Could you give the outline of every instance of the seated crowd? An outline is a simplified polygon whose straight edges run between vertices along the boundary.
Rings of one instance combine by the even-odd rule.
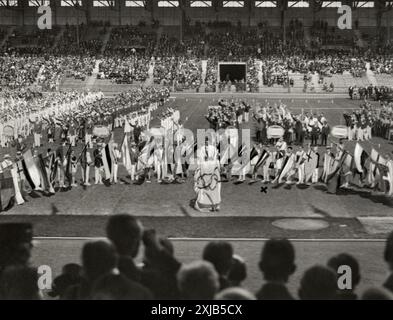
[[[258,266],[247,265],[231,243],[226,241],[211,241],[205,245],[200,254],[194,254],[194,261],[185,263],[180,260],[175,252],[174,244],[167,238],[161,236],[154,230],[145,228],[137,218],[128,214],[117,214],[110,217],[106,225],[106,239],[85,242],[81,251],[81,264],[71,261],[64,266],[61,274],[53,282],[52,289],[46,294],[38,288],[38,270],[30,264],[33,227],[28,223],[1,224],[0,251],[2,258],[0,264],[0,299],[17,299],[36,300],[48,298],[55,298],[73,300],[146,300],[150,299],[213,300],[291,300],[295,299],[308,300],[393,300],[392,274],[382,284],[376,283],[360,292],[357,288],[362,281],[361,265],[352,253],[342,252],[312,266],[308,266],[301,276],[297,291],[289,290],[288,286],[297,268],[297,258],[295,248],[289,239],[271,239],[265,242],[260,253]],[[258,268],[261,274],[261,285],[257,291],[253,292],[244,285],[250,268]],[[393,268],[393,232],[385,243],[384,257],[389,273]],[[346,265],[351,268],[351,286],[339,286],[339,278],[342,274],[340,266]]]
[[[52,30],[43,32],[21,28],[17,28],[1,49],[0,62],[0,85],[12,88],[36,85],[40,86],[45,90],[57,90],[66,77],[82,80],[92,76],[97,60],[100,62],[97,75],[97,79],[109,79],[117,83],[131,84],[144,82],[151,76],[154,83],[172,87],[176,90],[197,90],[204,84],[205,90],[212,91],[217,88],[221,89],[235,85],[237,91],[258,91],[259,86],[293,86],[293,79],[290,73],[313,74],[325,78],[335,74],[348,73],[355,77],[363,77],[368,68],[375,73],[392,74],[393,63],[389,44],[371,49],[362,49],[356,46],[345,50],[327,47],[317,47],[307,48],[304,42],[304,27],[300,21],[292,20],[288,22],[284,41],[281,32],[263,22],[254,28],[248,28],[226,22],[203,25],[197,22],[192,26],[187,26],[184,36],[180,41],[177,33],[163,30],[162,34],[153,28],[141,26],[130,26],[114,27],[85,25],[57,27]],[[219,61],[247,62],[247,73],[245,79],[237,79],[235,84],[217,80],[217,65]],[[311,31],[317,35],[330,34],[330,28],[324,21],[317,21],[315,26]],[[207,60],[206,76],[203,76],[202,60]],[[104,39],[108,34],[108,40],[104,47]],[[331,86],[323,89],[327,92],[331,91]]]

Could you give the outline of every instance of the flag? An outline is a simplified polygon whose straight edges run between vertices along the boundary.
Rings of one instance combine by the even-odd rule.
[[[352,155],[351,155],[347,152],[346,151],[343,157],[342,168],[343,166],[343,174],[346,175],[347,175],[354,172],[355,166]]]
[[[340,170],[341,170],[342,166],[346,159],[346,158],[349,154],[345,151],[343,149],[343,151],[340,158],[338,159],[333,159],[333,163],[331,169],[330,167],[329,173],[326,179],[326,182],[329,183],[329,181],[336,177]]]
[[[49,168],[50,172],[49,176],[50,182],[52,185],[52,187],[55,183],[57,172],[59,164],[59,158],[55,155],[53,153],[53,156],[50,161],[50,165]]]
[[[112,163],[111,154],[109,146],[109,144],[106,144],[106,145],[101,151],[102,158],[104,167],[105,179],[108,180],[111,178],[111,173]]]
[[[250,168],[250,156],[246,156],[251,154],[248,147],[245,143],[242,143],[242,145],[238,147],[237,157],[236,155],[234,159],[231,159],[231,163],[233,163],[232,172],[233,175],[245,175],[249,172]]]
[[[219,153],[219,157],[220,165],[228,164],[229,162],[229,158],[230,160],[229,155],[230,147],[228,144],[227,146],[223,152],[221,153],[223,154]]]
[[[254,173],[256,173],[260,166],[262,166],[269,157],[269,152],[268,152],[264,149],[263,149],[261,154],[254,167]]]
[[[391,187],[389,186],[388,188],[389,182],[389,169],[388,167],[384,165],[379,163],[375,163],[375,168],[376,166],[375,172],[376,172],[374,176],[374,186],[373,184],[374,189],[379,190],[385,193]]]
[[[315,153],[314,151],[310,150],[307,154],[304,164],[304,170],[305,178],[305,182],[307,182],[311,179],[313,174],[315,170],[318,166],[319,158],[319,154]]]
[[[388,172],[386,177],[382,178],[389,183],[389,190],[387,194],[390,196],[392,196],[393,194],[393,160],[389,160],[387,163]]]
[[[16,166],[14,166],[11,170],[11,174],[13,182],[16,203],[19,205],[23,204],[25,202],[22,196],[19,185],[18,176],[18,170]]]
[[[355,147],[354,154],[354,161],[358,172],[363,173],[363,169],[365,169],[365,163],[369,156],[363,148],[358,142]]]
[[[24,168],[26,177],[32,188],[32,189],[39,190],[40,188],[41,181],[40,174],[39,170],[33,157],[30,149],[23,154],[23,160],[25,160],[21,163],[24,164]]]
[[[122,160],[123,164],[127,171],[131,170],[131,164],[130,151],[127,136],[128,135],[124,134],[123,141],[121,146]]]
[[[284,177],[286,177],[293,168],[295,163],[295,157],[292,153],[291,155],[287,156],[284,161],[281,172],[280,171],[278,182],[280,183]]]
[[[44,191],[48,192],[49,193],[54,194],[55,192],[53,187],[48,176],[44,160],[41,154],[38,157],[38,161],[41,179],[41,185]]]
[[[83,148],[81,153],[77,161],[81,163],[81,167],[82,167],[84,173],[86,171],[87,161],[87,148],[88,144],[85,144],[84,148]]]
[[[250,153],[250,161],[251,161],[256,157],[258,156],[258,152],[255,147],[253,147]]]
[[[369,163],[369,168],[367,176],[367,181],[370,186],[374,186],[376,180],[375,180],[377,172],[377,168],[376,163],[378,163],[379,157],[379,153],[373,148],[372,148],[370,156],[371,161]]]
[[[66,160],[65,177],[67,178],[69,185],[70,187],[72,183],[71,165],[71,159],[72,149],[71,145],[70,145],[67,151],[66,156]]]
[[[14,204],[15,194],[13,178],[10,170],[4,170],[6,171],[0,173],[0,212],[9,210],[13,205]]]

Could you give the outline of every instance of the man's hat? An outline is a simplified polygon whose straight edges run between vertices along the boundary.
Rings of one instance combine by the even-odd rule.
[[[23,243],[31,243],[33,236],[33,227],[31,223],[0,223],[0,248],[6,246],[16,246]]]

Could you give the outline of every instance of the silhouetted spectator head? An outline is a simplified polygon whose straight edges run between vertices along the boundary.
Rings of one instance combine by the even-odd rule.
[[[30,258],[32,246],[33,230],[31,223],[2,223],[0,226],[0,271],[7,266],[12,265],[27,265]]]
[[[300,299],[305,300],[329,300],[337,298],[336,292],[337,290],[337,282],[336,275],[332,269],[322,266],[318,265],[313,267],[312,267],[305,272],[301,280],[299,291],[299,295]]]
[[[338,293],[340,294],[341,293],[353,291],[355,288],[359,283],[361,278],[360,273],[360,269],[358,261],[352,256],[348,254],[344,253],[342,253],[330,258],[327,264],[330,268],[336,272],[337,278],[339,278],[342,274],[343,273],[338,273],[340,266],[348,266],[351,270],[352,280],[351,278],[352,284],[352,289],[342,289],[338,288]],[[353,297],[356,298],[356,296]]]
[[[264,279],[268,281],[280,281],[287,282],[290,275],[293,274],[296,269],[295,260],[295,251],[293,246],[289,240],[285,239],[271,239],[266,242],[264,247],[262,251],[261,258],[259,263],[259,267],[264,276]]]
[[[84,275],[88,280],[93,281],[104,274],[112,272],[117,266],[117,254],[115,248],[109,241],[99,240],[100,241],[89,242],[84,245],[82,251],[82,260]]]
[[[252,293],[247,290],[243,288],[237,287],[232,287],[223,290],[216,295],[215,300],[256,300],[256,298]]]
[[[205,300],[209,300],[213,299],[219,287],[219,277],[214,267],[210,262],[204,261],[196,261],[182,266],[177,275],[178,286],[181,294],[184,299]]]
[[[293,300],[293,298],[289,292],[287,288],[283,283],[275,282],[267,282],[267,283],[263,285],[261,289],[257,294],[257,298],[260,300]]]
[[[82,280],[82,267],[79,265],[74,263],[70,263],[63,266],[62,270],[62,274],[54,279],[52,286],[52,291],[48,293],[50,297],[55,297],[59,296],[61,299],[69,287],[79,284]]]
[[[236,286],[240,286],[243,281],[247,278],[247,268],[246,264],[242,258],[236,255],[235,254],[232,258],[232,262],[228,275],[228,279],[231,283],[231,284]]]
[[[134,284],[128,278],[121,274],[105,274],[96,281],[93,286],[91,293],[91,298],[94,300],[137,300],[145,298]]]
[[[207,261],[212,263],[218,273],[223,276],[227,275],[232,265],[233,249],[232,245],[230,243],[223,241],[213,241],[208,243],[204,249],[203,254],[203,259]]]
[[[388,290],[382,287],[371,287],[367,289],[366,289],[361,296],[361,300],[393,300],[393,294]]]
[[[384,253],[384,258],[390,269],[393,270],[393,232],[391,232],[388,237],[386,241]]]
[[[38,274],[36,269],[29,267],[20,265],[18,266],[10,266],[4,269],[1,276],[0,281],[0,298],[4,300],[37,300],[41,299],[41,295],[38,286]]]
[[[144,247],[144,263],[146,266],[151,265],[156,265],[160,263],[161,257],[161,251],[165,251],[166,256],[167,255],[172,256],[174,255],[174,248],[172,243],[169,239],[165,238],[157,237],[157,241],[159,246],[159,248],[158,248],[147,241],[144,241],[145,246]]]
[[[110,217],[106,228],[107,236],[113,243],[117,250],[120,255],[129,255],[133,257],[133,258],[137,256],[139,250],[140,242],[142,238],[143,232],[143,228],[141,223],[134,216],[127,214],[119,214]]]

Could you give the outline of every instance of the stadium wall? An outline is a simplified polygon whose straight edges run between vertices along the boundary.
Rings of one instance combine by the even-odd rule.
[[[190,18],[192,24],[196,21],[206,22],[213,21],[232,21],[235,26],[240,21],[243,26],[255,26],[262,22],[266,22],[273,27],[280,27],[281,16],[280,11],[276,8],[256,8],[249,12],[246,8],[222,8],[216,13],[213,8],[187,8],[187,14]],[[159,20],[161,25],[174,26],[180,25],[180,8],[156,8],[154,15],[143,8],[138,8],[122,7],[120,16],[118,10],[105,7],[90,7],[91,21],[104,21],[108,22],[112,25],[136,25],[142,21],[150,24],[152,18]],[[339,15],[336,8],[326,8],[314,14],[312,9],[302,8],[291,8],[286,11],[285,16],[286,21],[293,19],[301,20],[306,27],[312,25],[314,19],[322,19],[328,21],[330,26],[336,26]],[[23,10],[12,10],[4,7],[0,7],[0,25],[36,25],[39,16],[36,7],[28,7]],[[53,12],[53,23],[59,25],[74,24],[86,22],[85,12],[69,7],[57,7]],[[376,10],[372,8],[364,8],[353,10],[353,24],[357,19],[360,27],[376,27]],[[382,26],[387,26],[389,20],[393,21],[393,11],[384,14],[382,21]]]

